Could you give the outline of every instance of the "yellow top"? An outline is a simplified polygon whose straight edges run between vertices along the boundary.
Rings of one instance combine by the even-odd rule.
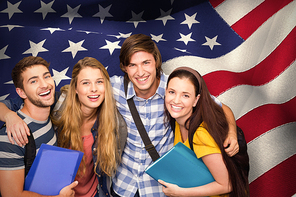
[[[203,122],[197,129],[194,135],[193,140],[193,145],[194,151],[198,159],[206,155],[217,153],[221,153],[221,152],[218,146],[213,138],[204,127],[204,126]],[[175,132],[174,145],[175,145],[179,142],[181,142],[189,148],[190,148],[189,139],[188,139],[184,142],[183,142],[179,125],[176,121],[175,126]],[[228,197],[228,194],[222,194],[224,195],[220,195],[210,196],[213,197]]]

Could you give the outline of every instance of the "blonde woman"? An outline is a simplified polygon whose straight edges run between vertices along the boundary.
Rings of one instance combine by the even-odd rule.
[[[118,150],[119,139],[117,117],[120,116],[117,112],[108,73],[102,64],[94,58],[89,57],[85,57],[74,66],[72,74],[72,79],[70,85],[62,88],[62,92],[67,92],[67,97],[64,105],[58,114],[59,119],[53,121],[58,129],[58,146],[78,150],[84,152],[84,156],[77,175],[76,179],[79,183],[76,189],[76,196],[94,196],[97,190],[98,181],[96,174],[100,177],[106,175],[110,177],[115,172],[121,156]]]

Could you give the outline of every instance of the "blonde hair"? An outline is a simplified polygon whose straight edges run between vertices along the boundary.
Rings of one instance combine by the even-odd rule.
[[[69,148],[83,152],[83,144],[80,130],[82,123],[82,117],[81,104],[76,93],[77,81],[78,75],[82,69],[87,67],[98,68],[101,72],[104,79],[105,91],[105,99],[97,109],[97,117],[98,133],[95,137],[96,150],[92,154],[96,154],[97,160],[95,164],[94,170],[96,174],[97,166],[103,172],[109,176],[113,175],[115,172],[120,159],[117,142],[118,140],[118,130],[116,110],[115,99],[114,101],[109,75],[104,66],[99,61],[94,58],[86,57],[83,59],[78,61],[75,65],[72,72],[72,79],[70,85],[61,88],[61,91],[67,91],[67,96],[64,107],[60,114],[60,118],[54,121],[58,128],[59,133],[58,144],[60,147]],[[83,156],[83,161],[79,168],[79,172],[85,173],[86,166],[85,165],[85,159]]]

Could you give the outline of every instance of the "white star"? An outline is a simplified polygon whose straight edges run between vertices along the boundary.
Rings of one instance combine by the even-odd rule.
[[[4,13],[8,13],[9,17],[9,20],[13,15],[15,13],[23,13],[22,11],[18,9],[19,4],[20,6],[21,1],[17,2],[19,3],[11,4],[11,3],[7,1],[7,7],[9,7],[4,10],[0,12]]]
[[[99,48],[102,49],[108,49],[110,53],[111,56],[112,54],[113,53],[115,49],[119,49],[122,48],[118,45],[120,41],[112,42],[111,42],[107,40],[104,41],[106,41],[106,45],[102,47]]]
[[[95,17],[100,17],[101,24],[102,24],[106,16],[107,17],[114,17],[109,13],[110,7],[111,9],[112,4],[108,6],[109,7],[103,8],[100,4],[99,7],[99,12],[92,16]]]
[[[77,30],[77,32],[82,32],[88,34],[92,33],[96,34],[100,34],[97,32],[87,31],[81,30]]]
[[[78,11],[81,5],[78,6],[73,9],[68,5],[67,4],[67,8],[68,12],[60,17],[68,17],[69,19],[69,21],[70,25],[75,17],[79,17],[82,18],[82,17],[79,13],[78,15]]]
[[[5,84],[14,84],[13,81],[13,80],[9,81],[4,83]],[[0,100],[1,100],[1,99],[0,98]]]
[[[67,70],[68,72],[69,67],[63,70],[64,71],[59,72],[54,69],[52,69],[53,73],[53,77],[52,77],[54,80],[56,84],[57,87],[61,81],[62,80],[72,79],[70,77],[66,76]]]
[[[37,9],[39,10],[34,11],[34,13],[42,13],[43,19],[44,20],[47,14],[50,13],[56,13],[56,11],[51,8],[53,3],[54,3],[54,0],[51,2],[50,2],[47,4],[41,1],[41,8]]]
[[[119,32],[119,35],[109,35],[107,36],[112,36],[118,38],[116,39],[124,38],[128,38],[132,33],[133,32],[126,34],[124,34]]]
[[[83,47],[82,46],[82,45],[85,40],[83,40],[77,43],[71,42],[73,41],[68,40],[69,42],[69,44],[70,46],[61,52],[71,52],[72,54],[73,59],[74,59],[78,51],[86,51],[88,50]]]
[[[176,20],[174,18],[170,16],[170,14],[172,10],[171,8],[169,11],[165,12],[161,9],[160,8],[161,14],[162,15],[158,18],[154,20],[162,20],[164,26],[165,26],[167,21],[170,20]]]
[[[18,27],[23,27],[25,26],[15,25],[4,25],[0,26],[1,27],[7,27],[10,32],[13,28]]]
[[[151,34],[150,34],[152,38],[152,40],[156,41],[158,43],[160,41],[168,41],[162,38],[163,34],[158,35],[158,36]]]
[[[7,95],[0,96],[0,100],[5,100],[9,95],[10,94],[5,94]]]
[[[40,30],[46,30],[50,31],[51,35],[52,34],[56,31],[65,31],[65,30],[58,28],[53,28],[47,27],[49,28],[44,28]]]
[[[206,42],[201,45],[204,45],[209,46],[212,51],[214,47],[216,45],[222,45],[220,43],[216,42],[218,36],[215,36],[215,37],[211,39],[205,36],[205,37],[207,41],[208,42]]]
[[[192,54],[189,52],[185,49],[179,49],[175,47],[174,49],[181,52],[186,53]]]
[[[29,40],[30,46],[31,48],[24,52],[23,54],[30,54],[30,52],[33,56],[37,56],[39,52],[44,52],[48,51],[47,49],[43,48],[43,45],[46,40],[45,38],[44,40],[40,42],[37,44],[36,44],[33,42]]]
[[[189,16],[186,14],[185,15],[186,20],[181,23],[182,24],[187,24],[190,30],[192,26],[192,24],[199,23],[201,22],[195,20],[196,14],[198,13],[193,14],[195,15]]]
[[[189,41],[196,41],[192,39],[191,38],[192,33],[188,34],[189,35],[184,35],[180,33],[179,33],[181,37],[181,38],[176,41],[183,41],[185,45],[187,45]]]
[[[137,28],[139,22],[146,22],[146,21],[142,19],[142,14],[143,16],[144,11],[140,12],[142,13],[136,14],[132,11],[132,18],[128,21],[126,22],[130,23],[134,23],[135,28]]]
[[[5,59],[9,59],[10,57],[6,55],[5,54],[6,48],[7,50],[8,45],[5,46],[5,47],[0,50],[0,60]]]

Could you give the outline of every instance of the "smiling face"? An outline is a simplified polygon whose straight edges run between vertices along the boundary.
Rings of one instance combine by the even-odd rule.
[[[104,79],[102,75],[101,70],[97,68],[88,67],[84,67],[80,72],[77,77],[77,83],[76,92],[79,100],[81,104],[81,107],[82,111],[87,112],[84,110],[96,110],[101,104],[104,100],[105,96],[105,90]]]
[[[166,90],[165,99],[165,104],[167,109],[172,117],[176,119],[176,120],[180,125],[184,125],[186,120],[191,116],[193,109],[196,105],[200,95],[196,96],[195,95],[195,90],[194,86],[190,80],[184,77],[181,79],[177,77],[173,77],[169,82]]]
[[[125,71],[130,79],[134,86],[135,91],[138,97],[140,97],[146,99],[154,95],[157,89],[159,83],[159,79],[156,78],[156,65],[155,60],[152,54],[149,53],[144,51],[140,51],[135,53],[131,56],[130,63],[129,65],[125,67]]]
[[[33,65],[33,66],[26,68],[24,72],[21,74],[23,79],[23,89],[19,88],[16,89],[21,98],[25,99],[25,103],[29,102],[38,107],[48,107],[52,105],[54,103],[55,85],[48,68],[43,65]]]

